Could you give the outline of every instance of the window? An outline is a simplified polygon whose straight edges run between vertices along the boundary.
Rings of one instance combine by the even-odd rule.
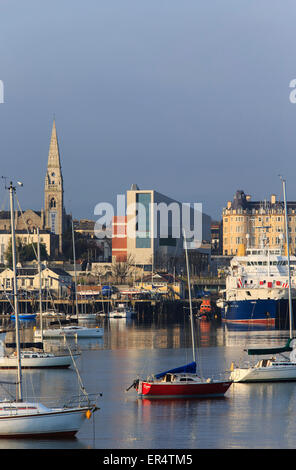
[[[137,210],[136,239],[136,248],[151,248],[150,229],[150,213],[151,193],[136,193],[136,203],[141,205],[141,209]]]
[[[54,198],[53,197],[50,201],[50,208],[55,208],[56,206],[56,202]]]

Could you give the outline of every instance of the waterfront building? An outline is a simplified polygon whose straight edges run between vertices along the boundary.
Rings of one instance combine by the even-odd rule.
[[[72,284],[72,276],[62,269],[54,267],[50,267],[44,266],[42,270],[42,289],[47,289],[57,297],[67,295]],[[30,293],[39,291],[40,280],[39,279],[39,272],[37,267],[17,267],[17,273],[18,289],[26,291]],[[5,268],[0,274],[0,291],[8,294],[13,292],[13,280],[14,276],[12,268]]]
[[[58,237],[48,231],[44,230],[40,230],[39,235],[40,243],[45,245],[46,252],[49,257],[54,255],[58,249]],[[30,229],[33,231],[21,230],[16,230],[16,246],[19,242],[23,245],[36,244],[37,247],[38,239],[37,229]],[[11,237],[11,233],[5,230],[0,230],[0,263],[5,264],[6,262],[5,255],[8,249],[10,243]]]
[[[246,248],[259,246],[263,236],[265,237],[265,243],[271,247],[280,248],[284,247],[285,226],[284,207],[284,203],[278,199],[276,195],[272,194],[269,200],[259,201],[252,201],[251,196],[246,194],[241,190],[237,190],[232,201],[228,201],[226,206],[223,210],[223,255],[239,255],[244,253]],[[291,254],[296,252],[296,201],[287,201],[289,238]]]
[[[116,261],[120,261],[133,260],[133,264],[137,266],[142,266],[144,270],[151,271],[161,259],[164,265],[169,263],[169,259],[176,259],[183,255],[182,214],[183,207],[181,203],[152,189],[148,190],[140,190],[136,184],[133,184],[126,194],[126,215],[120,215],[113,218],[112,237],[112,258]],[[210,227],[211,221],[210,217],[205,214],[200,212],[200,240],[188,248],[195,249],[199,249],[200,245],[205,241],[210,242]],[[193,207],[190,211],[191,222],[193,218]],[[141,206],[144,210],[140,210]]]

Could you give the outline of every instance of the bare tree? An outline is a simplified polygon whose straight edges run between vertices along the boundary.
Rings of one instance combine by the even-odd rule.
[[[123,284],[126,280],[131,274],[132,273],[135,262],[134,258],[132,255],[128,255],[126,261],[114,261],[112,264],[112,274],[116,280],[117,284]]]

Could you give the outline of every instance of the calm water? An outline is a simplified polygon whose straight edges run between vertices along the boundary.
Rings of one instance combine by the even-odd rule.
[[[89,421],[85,422],[75,439],[58,441],[52,440],[0,440],[0,449],[84,449],[177,449],[296,448],[296,383],[262,384],[233,384],[223,399],[200,399],[154,400],[138,399],[134,390],[124,391],[138,375],[146,375],[180,365],[192,360],[191,351],[187,346],[190,339],[188,320],[170,321],[166,319],[159,321],[146,321],[138,319],[127,321],[123,319],[101,320],[105,327],[105,337],[100,340],[83,339],[78,342],[82,354],[77,362],[86,389],[90,392],[101,392],[103,395],[99,403],[100,408]],[[249,328],[241,329],[225,325],[197,324],[198,328],[199,362],[203,375],[209,376],[229,369],[231,361],[246,358],[242,350],[248,346],[284,344],[289,332]],[[39,396],[44,403],[53,404],[54,399],[60,402],[78,392],[76,373],[73,368],[66,370],[52,370],[24,371],[25,387],[30,398]],[[11,371],[1,371],[0,380],[14,379],[15,373]],[[32,327],[28,323],[25,334],[30,335]],[[1,386],[0,395],[5,397],[5,391]]]

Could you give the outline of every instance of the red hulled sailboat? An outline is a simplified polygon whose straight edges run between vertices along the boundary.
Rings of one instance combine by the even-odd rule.
[[[197,374],[196,354],[192,307],[189,268],[186,238],[184,234],[188,285],[190,312],[190,318],[192,345],[193,361],[189,364],[162,372],[146,379],[136,379],[128,389],[135,388],[140,398],[188,398],[219,397],[224,396],[231,385],[233,381],[228,379],[223,380],[212,378],[206,378],[202,377]]]

